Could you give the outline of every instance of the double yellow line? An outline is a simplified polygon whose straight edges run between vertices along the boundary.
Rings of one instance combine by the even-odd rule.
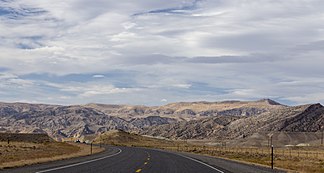
[[[146,150],[147,156],[148,156],[146,161],[144,162],[144,166],[147,165],[150,160],[150,155]],[[142,168],[140,168],[135,171],[136,173],[140,173],[142,170]]]

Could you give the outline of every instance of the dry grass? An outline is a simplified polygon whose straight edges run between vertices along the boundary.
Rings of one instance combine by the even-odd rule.
[[[90,154],[90,147],[89,145],[69,143],[50,142],[46,143],[37,143],[15,142],[10,142],[9,146],[6,142],[0,142],[0,169],[21,166],[52,161],[56,160],[60,160],[75,157],[84,156]],[[93,147],[93,153],[97,153],[104,150],[98,147]]]
[[[324,152],[323,148],[320,147],[316,148],[305,148],[283,149],[275,149],[274,154],[274,163],[275,167],[286,169],[293,171],[315,173],[320,173],[324,172]],[[265,166],[270,166],[270,157],[271,157],[269,148],[236,148],[214,147],[210,147],[194,146],[184,145],[184,146],[164,148],[164,149],[173,150],[184,152],[189,152],[206,155],[214,156],[222,158],[252,163]]]
[[[100,136],[95,139],[95,143],[100,143],[113,145],[124,146],[129,146],[148,147],[157,147],[155,148],[161,147],[174,146],[176,142],[171,141],[154,138],[147,137],[122,131],[109,131],[111,132],[107,132]]]

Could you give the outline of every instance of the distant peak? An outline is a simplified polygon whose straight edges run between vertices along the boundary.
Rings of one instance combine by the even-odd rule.
[[[271,105],[283,105],[273,100],[269,99],[262,99],[257,102],[263,102],[267,103]]]
[[[323,107],[324,106],[319,103],[315,103],[317,104],[312,104],[308,106],[307,110],[315,110]]]

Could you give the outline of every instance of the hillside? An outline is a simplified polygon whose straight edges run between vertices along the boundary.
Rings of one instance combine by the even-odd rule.
[[[269,99],[265,99],[257,101],[235,101],[213,102],[184,102],[168,104],[163,106],[148,107],[144,106],[116,105],[93,104],[64,106],[56,105],[33,104],[19,103],[0,103],[0,132],[39,133],[46,133],[55,139],[60,140],[67,138],[82,138],[88,135],[97,135],[112,130],[122,130],[128,132],[133,132],[146,135],[176,139],[238,139],[251,136],[257,132],[274,131],[299,132],[314,132],[319,131],[324,128],[324,124],[323,120],[324,110],[323,106],[319,104],[294,106],[286,106]]]
[[[144,136],[139,135],[119,130],[115,130],[107,132],[106,132],[100,135],[96,138],[94,139],[94,143],[98,143],[114,145],[131,146],[144,146],[148,147],[159,146],[159,147],[164,146],[171,146],[175,145],[175,142],[170,141],[161,139]]]
[[[2,172],[1,169],[14,167],[23,166],[40,163],[77,157],[89,155],[89,150],[90,146],[82,144],[73,143],[57,142],[45,134],[41,134],[5,133],[0,133],[0,172]],[[93,146],[93,153],[97,153],[103,151],[103,149]],[[7,142],[9,138],[9,143]]]
[[[186,121],[190,120],[203,118],[220,115],[250,116],[256,115],[286,106],[280,104],[272,100],[268,99],[263,99],[255,102],[251,101],[235,101],[213,102],[185,102],[173,103],[162,106],[149,107],[145,106],[114,105],[94,104],[88,104],[84,106],[90,108],[91,108],[113,116],[117,116],[126,120],[131,120],[135,118],[141,118],[151,116],[155,116],[173,118],[179,121],[186,120]]]
[[[0,142],[8,142],[9,139],[9,142],[21,142],[38,143],[44,143],[53,142],[55,141],[46,134],[34,134],[30,133],[26,134],[22,133],[0,133]]]
[[[162,136],[174,139],[180,138],[181,139],[212,139],[231,139],[244,138],[258,132],[276,132],[280,131],[293,132],[317,132],[324,128],[324,107],[318,103],[313,105],[307,105],[291,107],[283,107],[266,112],[263,113],[257,116],[239,117],[231,115],[232,116],[217,116],[198,120],[194,120],[186,122],[180,122],[172,124],[157,126],[159,127],[151,127],[142,133],[143,134],[155,136]]]

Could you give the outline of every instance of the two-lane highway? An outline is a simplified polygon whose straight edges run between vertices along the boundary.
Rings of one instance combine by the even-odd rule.
[[[22,168],[10,169],[0,171],[0,172],[17,173],[198,173],[196,172],[205,173],[227,173],[231,171],[225,169],[214,165],[212,166],[194,158],[185,155],[158,150],[141,148],[125,147],[108,147],[106,151],[100,154],[88,157],[84,157],[61,161],[47,163],[23,167]]]
[[[105,173],[109,172],[128,173],[134,172],[147,173],[152,172],[157,173],[178,172],[195,173],[199,172],[210,173],[214,173],[218,171],[214,168],[210,167],[190,159],[188,159],[178,155],[159,151],[140,148],[136,148],[118,147],[118,152],[112,155],[107,156],[87,161],[74,164],[68,165],[37,171],[37,173],[51,173],[55,172],[68,173]],[[220,173],[223,171],[219,171]]]

